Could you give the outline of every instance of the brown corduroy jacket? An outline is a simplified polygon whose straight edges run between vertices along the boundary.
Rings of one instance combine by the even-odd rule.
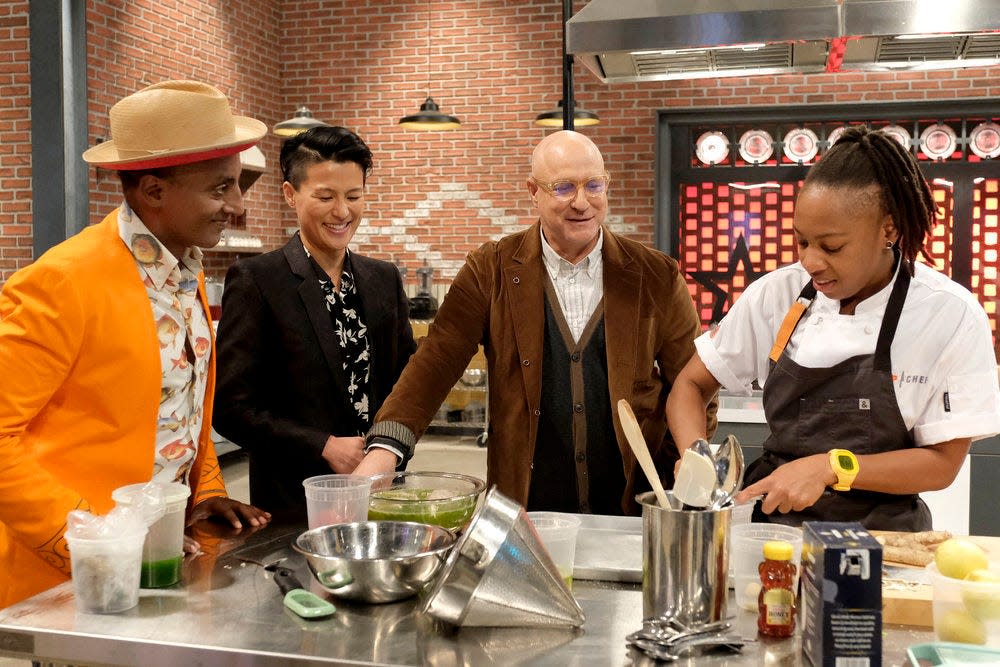
[[[371,435],[392,435],[409,446],[420,437],[481,343],[487,360],[489,391],[488,486],[495,484],[500,491],[523,505],[527,503],[540,410],[544,324],[544,269],[539,223],[527,229],[481,246],[468,256],[416,352],[377,415]],[[665,402],[672,382],[694,351],[693,341],[701,329],[689,292],[675,259],[604,229],[603,253],[604,312],[608,379],[615,431],[627,482],[621,506],[627,515],[639,512],[633,498],[637,478],[642,476],[618,420],[616,402],[623,397],[632,405],[661,476],[670,481],[677,454],[667,433]],[[715,403],[709,411],[709,434],[715,429]],[[574,464],[567,460],[568,473]]]

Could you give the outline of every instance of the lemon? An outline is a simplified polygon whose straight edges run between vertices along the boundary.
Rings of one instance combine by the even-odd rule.
[[[987,569],[976,569],[967,574],[964,581],[975,582],[980,585],[963,586],[961,593],[963,602],[970,613],[980,620],[990,620],[1000,618],[1000,575]]]
[[[944,613],[935,623],[935,629],[939,640],[944,641],[981,645],[986,643],[986,629],[982,622],[964,609],[951,609]]]
[[[944,576],[963,580],[969,572],[979,569],[986,569],[988,565],[988,559],[985,551],[973,542],[960,538],[951,538],[940,544],[935,553],[935,563],[939,572]]]

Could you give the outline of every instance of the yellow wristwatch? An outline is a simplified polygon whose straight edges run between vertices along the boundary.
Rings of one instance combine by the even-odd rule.
[[[859,465],[858,460],[854,454],[850,451],[845,449],[831,449],[829,453],[830,464],[838,479],[832,488],[838,491],[847,491],[851,489],[851,486],[859,471]]]

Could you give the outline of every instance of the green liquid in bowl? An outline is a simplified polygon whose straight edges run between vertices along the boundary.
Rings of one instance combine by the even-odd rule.
[[[409,521],[437,525],[450,530],[454,530],[464,527],[470,519],[476,507],[476,497],[449,498],[452,492],[439,489],[413,488],[398,488],[371,492],[368,520]]]

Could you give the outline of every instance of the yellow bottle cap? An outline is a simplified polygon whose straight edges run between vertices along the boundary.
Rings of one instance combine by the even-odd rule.
[[[793,545],[786,541],[777,540],[765,542],[763,549],[763,555],[765,559],[780,561],[791,561],[794,552]]]

